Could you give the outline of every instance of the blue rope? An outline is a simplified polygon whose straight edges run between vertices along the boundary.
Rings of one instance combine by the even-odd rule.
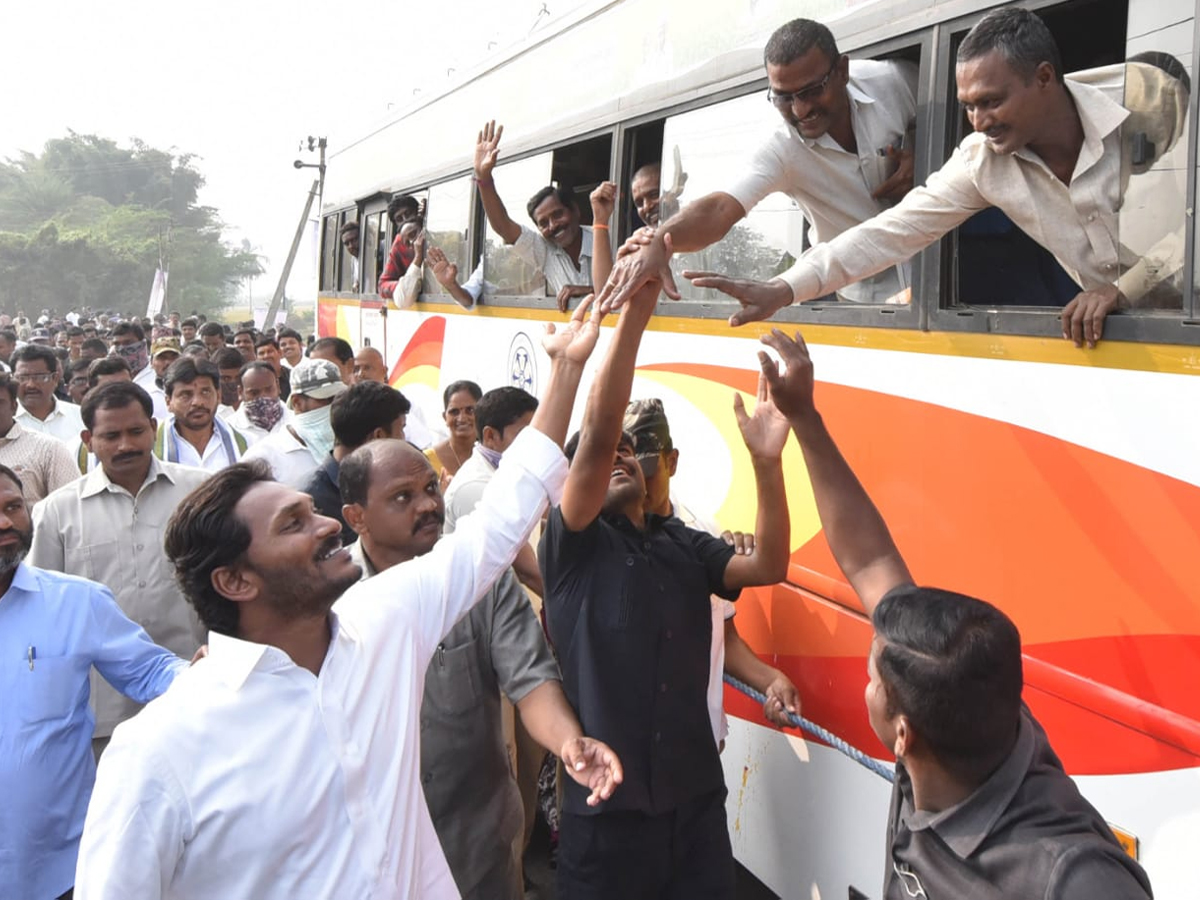
[[[894,781],[894,770],[889,766],[869,756],[819,725],[785,710],[785,714],[793,726],[803,730],[834,748],[890,783]],[[726,672],[724,676],[725,682],[763,705],[767,699],[765,695]]]

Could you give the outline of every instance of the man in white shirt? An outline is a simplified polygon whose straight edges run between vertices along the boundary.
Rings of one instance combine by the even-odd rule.
[[[1119,214],[1131,175],[1145,171],[1184,133],[1188,96],[1186,72],[1177,65],[1132,61],[1124,66],[1124,106],[1084,79],[1063,77],[1060,54],[1050,31],[1036,14],[1018,7],[1004,7],[986,15],[960,44],[956,73],[959,99],[974,129],[948,162],[896,207],[805,253],[789,271],[766,283],[693,272],[693,283],[727,292],[744,306],[730,321],[732,325],[768,318],[785,305],[821,296],[913,255],[981,210],[995,206],[1050,253],[1083,290],[1063,307],[1062,336],[1080,346],[1095,347],[1109,312],[1136,306],[1178,270],[1152,259],[1162,246],[1178,242],[1182,223],[1165,214],[1148,257],[1127,264],[1129,252],[1119,239]],[[1138,135],[1150,136],[1148,153],[1138,147]]]
[[[244,436],[251,446],[265,438],[279,433],[291,419],[290,412],[280,399],[279,380],[274,368],[267,362],[258,361],[244,364],[239,375],[239,404],[237,410],[225,420],[228,424]]]
[[[354,588],[361,572],[341,546],[336,521],[315,515],[310,498],[267,479],[263,467],[242,464],[219,473],[192,495],[167,527],[166,548],[188,597],[210,629],[209,654],[176,681],[172,689],[117,732],[101,764],[81,844],[75,887],[77,900],[242,897],[270,900],[304,897],[455,898],[459,896],[428,814],[420,783],[419,716],[424,674],[442,638],[503,573],[566,477],[566,465],[560,450],[582,370],[598,335],[598,317],[587,324],[577,321],[544,340],[553,362],[545,399],[532,426],[515,444],[473,517],[423,557],[397,566]],[[567,763],[586,780],[597,803],[610,796],[618,775],[611,754],[596,755],[578,743],[566,747]]]
[[[30,508],[49,493],[77,477],[79,473],[71,453],[64,442],[45,435],[25,431],[15,419],[17,407],[17,381],[7,373],[0,373],[0,463],[8,467],[21,478],[25,505]]]
[[[193,611],[184,600],[162,549],[162,532],[179,502],[209,477],[205,471],[158,461],[151,452],[156,431],[149,396],[137,385],[119,381],[91,391],[83,404],[84,442],[100,463],[96,468],[53,492],[34,508],[35,533],[29,562],[41,568],[72,574],[101,583],[111,591],[124,614],[143,627],[156,643],[188,659],[203,642],[204,633]],[[92,694],[96,718],[95,737],[99,751],[117,724],[134,715],[141,706],[121,695],[93,673]]]
[[[809,224],[812,243],[824,242],[887,209],[911,188],[913,180],[913,145],[917,99],[917,66],[905,61],[850,60],[839,52],[830,29],[817,21],[798,18],[779,27],[768,41],[764,53],[770,100],[784,121],[756,151],[747,170],[725,191],[713,192],[689,204],[662,224],[652,241],[632,258],[616,263],[614,278],[619,282],[632,273],[669,271],[664,237],[669,234],[674,252],[698,251],[720,240],[768,194],[782,191],[794,200]],[[857,302],[908,302],[909,270],[902,266],[840,293],[841,299]],[[638,174],[654,177],[650,197],[658,197],[658,172],[640,169]],[[667,281],[667,292],[675,297],[673,282]],[[649,203],[646,208],[652,219],[657,211]]]
[[[593,233],[590,227],[580,225],[580,215],[574,196],[562,187],[545,186],[532,196],[527,205],[527,212],[537,228],[537,232],[512,220],[495,187],[492,175],[498,156],[503,127],[493,122],[487,123],[478,135],[474,160],[474,174],[489,225],[517,254],[543,274],[551,291],[556,292],[558,308],[565,312],[571,298],[583,296],[591,292],[591,277]]]
[[[143,387],[151,397],[154,407],[155,420],[164,421],[169,414],[167,409],[165,391],[162,385],[167,370],[181,355],[180,345],[175,338],[160,338],[152,344],[149,369],[154,375],[147,385],[147,378],[133,378],[134,382]]]
[[[159,425],[154,451],[157,458],[215,472],[239,461],[249,447],[246,438],[216,416],[220,386],[220,371],[213,362],[183,356],[168,369],[164,382],[170,418]]]
[[[348,389],[342,380],[339,368],[332,362],[312,358],[303,360],[291,370],[290,420],[279,429],[256,443],[248,450],[244,458],[248,461],[260,459],[267,463],[275,479],[291,487],[302,490],[321,464],[326,462],[334,446],[334,435],[330,419],[330,408],[334,399]]]
[[[20,348],[12,354],[14,374],[17,382],[20,405],[16,418],[25,430],[47,434],[69,444],[80,435],[83,425],[78,406],[56,398],[55,394],[61,375],[56,357],[51,349],[30,344]]]
[[[134,382],[150,393],[152,388],[156,387],[155,381],[157,376],[156,370],[150,364],[150,354],[145,333],[141,325],[132,321],[123,321],[113,328],[110,338],[112,354],[121,357],[128,363]]]

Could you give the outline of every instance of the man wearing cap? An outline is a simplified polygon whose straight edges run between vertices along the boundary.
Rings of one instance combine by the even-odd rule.
[[[151,397],[154,406],[155,418],[164,422],[168,414],[163,380],[170,365],[181,356],[179,342],[173,338],[160,338],[152,344],[151,352],[150,369],[154,376],[152,384],[148,386],[135,378],[134,381],[144,388]]]
[[[184,357],[179,359],[166,370],[165,389],[170,418],[159,425],[153,452],[158,458],[215,472],[237,462],[249,447],[245,437],[216,416],[219,401],[220,371],[211,361]]]
[[[246,454],[246,460],[261,459],[268,463],[275,479],[291,487],[302,490],[317,467],[326,460],[334,444],[329,408],[335,397],[347,390],[337,365],[326,360],[304,359],[290,371],[291,394],[289,400],[293,418],[282,429],[258,441]]]
[[[783,672],[762,662],[735,629],[735,604],[714,595],[711,599],[712,617],[711,667],[708,690],[708,703],[715,741],[722,749],[728,732],[728,725],[723,706],[723,672],[728,673],[758,690],[766,696],[763,713],[767,719],[779,726],[789,725],[786,713],[800,713],[799,695],[793,683]],[[747,555],[754,553],[753,535],[733,535],[682,503],[671,483],[677,469],[679,452],[673,445],[663,403],[657,398],[631,401],[627,408],[624,427],[634,440],[634,449],[645,477],[647,489],[647,510],[657,515],[678,517],[688,528],[706,531],[734,545],[737,553]]]

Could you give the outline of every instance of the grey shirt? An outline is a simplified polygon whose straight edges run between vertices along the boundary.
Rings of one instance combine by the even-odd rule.
[[[1152,896],[1149,881],[1141,867],[1123,852],[1101,815],[1081,796],[1074,782],[1064,771],[1040,724],[1023,708],[1017,742],[1009,757],[984,784],[958,805],[936,814],[913,809],[911,782],[901,762],[898,766],[889,818],[884,896],[889,900],[907,900],[918,895],[934,900],[1009,900],[1013,898],[1055,900],[1144,900]]]
[[[480,887],[492,887],[488,895],[501,900],[501,887],[480,885],[482,877],[512,853],[512,842],[523,826],[523,807],[511,770],[502,732],[500,690],[515,704],[544,682],[560,680],[559,671],[528,599],[510,569],[444,638],[427,669],[420,715],[421,741],[421,781],[431,818],[457,885],[464,898]],[[367,579],[377,572],[358,541],[348,549]]]

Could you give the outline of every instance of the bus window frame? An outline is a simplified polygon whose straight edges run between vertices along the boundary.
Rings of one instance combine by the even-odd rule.
[[[926,249],[931,284],[921,284],[928,309],[928,329],[937,332],[976,333],[1062,339],[1061,309],[1025,307],[970,307],[957,305],[956,260],[942,249],[951,246],[952,232]],[[1194,284],[1195,248],[1195,215],[1188,214],[1185,220],[1184,298],[1181,310],[1146,310],[1108,315],[1104,323],[1102,340],[1135,343],[1193,345],[1200,344],[1200,321],[1196,307],[1200,293]],[[938,110],[934,126],[943,141],[928,143],[944,147],[944,158],[927,171],[936,171],[958,146],[954,139],[959,107],[956,98],[955,66],[951,51],[955,45],[955,36],[968,30],[988,12],[984,9],[940,23],[937,27],[937,71],[944,72],[933,98]],[[1187,172],[1188,211],[1194,209],[1197,160],[1197,122],[1200,106],[1193,76],[1193,91],[1189,101]],[[1022,4],[1033,11],[1070,4],[1069,0],[1045,0]],[[1200,46],[1200,15],[1194,17],[1193,61]]]

